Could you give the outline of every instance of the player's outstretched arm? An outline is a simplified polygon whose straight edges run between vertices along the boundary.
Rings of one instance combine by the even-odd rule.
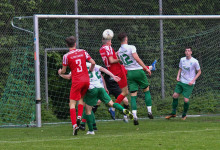
[[[138,64],[144,68],[148,73],[150,75],[151,75],[151,71],[150,71],[139,57],[137,53],[132,53],[132,54],[134,58],[138,63]]]
[[[108,57],[110,63],[116,63],[120,62],[120,59],[114,59],[113,56],[109,56],[111,57]]]
[[[117,82],[118,82],[122,79],[119,77],[114,75],[109,71],[106,69],[102,67],[100,67],[99,71],[103,72],[110,76]]]
[[[107,88],[105,80],[103,76],[101,75],[102,80],[103,82],[104,88],[109,95],[109,92]]]
[[[95,62],[92,58],[88,61],[91,63],[90,69],[89,67],[89,71],[91,71],[91,73],[94,69],[96,63]]]

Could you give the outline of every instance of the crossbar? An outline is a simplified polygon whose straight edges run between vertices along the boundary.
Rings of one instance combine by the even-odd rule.
[[[152,20],[159,19],[167,20],[172,19],[220,19],[220,15],[54,15],[36,14],[35,16],[38,18],[65,18],[82,19],[150,19]]]

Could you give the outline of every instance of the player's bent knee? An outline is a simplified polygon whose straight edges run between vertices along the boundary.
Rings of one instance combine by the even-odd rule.
[[[128,100],[126,96],[123,100],[124,103],[128,103]]]
[[[178,93],[174,93],[172,97],[174,98],[178,98],[179,96],[179,94]]]
[[[189,102],[189,99],[188,98],[184,98],[184,102],[187,103]]]
[[[144,93],[145,92],[149,91],[149,86],[145,88],[143,88]]]
[[[101,101],[102,100],[98,100],[97,105],[100,105]]]
[[[122,95],[127,96],[129,92],[128,91],[128,87],[127,86],[123,88],[122,89]]]

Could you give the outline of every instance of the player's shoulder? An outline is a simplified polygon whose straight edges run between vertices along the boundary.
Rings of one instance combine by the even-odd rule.
[[[100,69],[102,67],[99,65],[95,64],[95,68]],[[87,62],[86,61],[86,66],[89,67],[91,66],[91,63]]]
[[[126,47],[124,48],[130,51],[136,50],[136,47],[133,45],[129,45],[128,44],[124,45]]]
[[[190,58],[194,61],[198,61],[196,58],[192,57]]]
[[[72,54],[72,51],[71,51],[67,52],[67,53],[63,55],[63,57],[67,57],[68,55]]]
[[[179,60],[184,61],[186,60],[186,57],[183,57]]]
[[[137,48],[133,45],[123,44],[121,47],[130,48],[130,49]]]
[[[88,52],[86,50],[82,49],[76,49],[77,52]]]
[[[191,57],[192,61],[198,63],[199,62],[196,58],[192,57],[192,59]]]
[[[111,46],[103,45],[100,50],[107,50],[108,51],[112,49],[112,47]]]
[[[99,65],[95,65],[95,71],[98,72],[100,71],[101,66]]]
[[[127,45],[131,48],[137,48],[133,45]]]

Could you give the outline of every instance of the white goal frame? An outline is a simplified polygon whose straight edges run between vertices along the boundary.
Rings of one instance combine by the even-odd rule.
[[[220,19],[220,15],[50,15],[40,14],[36,14],[33,16],[34,30],[34,53],[35,73],[35,89],[36,109],[36,125],[37,127],[41,127],[41,103],[40,84],[40,70],[39,51],[39,22],[38,24],[39,19],[44,18],[48,18],[46,19],[53,18],[60,18],[79,19],[128,19],[132,20],[143,19],[163,20],[183,19]],[[164,72],[164,68],[162,67],[163,61],[163,56],[161,55],[161,70],[161,74],[165,73]],[[163,50],[162,49],[160,53],[163,54]],[[163,36],[159,37],[162,38],[162,37]]]

